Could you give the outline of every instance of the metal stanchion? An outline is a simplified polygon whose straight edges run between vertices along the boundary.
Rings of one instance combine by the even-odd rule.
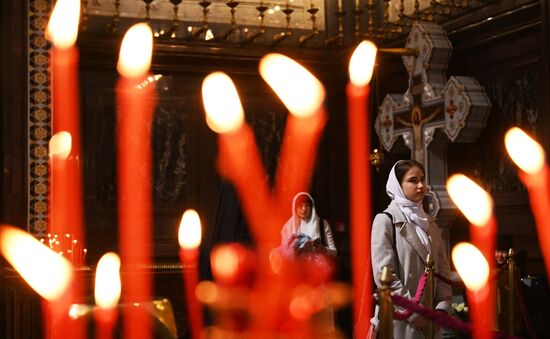
[[[393,303],[391,297],[392,270],[387,267],[383,267],[381,275],[381,281],[382,285],[379,290],[380,304],[380,321],[379,325],[380,331],[380,339],[393,339]]]
[[[515,296],[515,264],[514,260],[515,254],[514,250],[510,247],[507,260],[508,272],[508,317],[508,335],[514,335],[515,329]]]
[[[428,254],[426,259],[427,265],[425,270],[427,277],[425,289],[424,291],[425,295],[424,302],[424,306],[430,309],[433,309],[434,283],[434,263],[432,255]],[[434,339],[434,325],[433,321],[428,319],[427,326],[425,334],[427,339]]]

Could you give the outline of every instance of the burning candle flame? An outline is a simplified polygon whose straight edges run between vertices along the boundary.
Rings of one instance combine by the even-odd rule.
[[[119,257],[115,252],[110,252],[103,255],[99,261],[97,266],[95,278],[95,288],[94,292],[96,304],[101,308],[108,309],[116,307],[120,298],[121,292],[121,287],[120,270],[121,262]]]
[[[483,189],[473,181],[464,175],[460,174],[457,174],[450,177],[447,182],[447,190],[451,198],[467,219],[475,226],[483,226],[488,223],[492,215],[493,203],[491,196]]]
[[[200,218],[197,212],[193,208],[185,211],[182,217],[180,224],[178,235],[178,239],[180,247],[184,249],[196,249],[200,245],[201,239],[201,223]]]
[[[46,29],[46,37],[53,43],[55,47],[64,49],[72,47],[75,43],[77,38],[80,14],[80,0],[57,0]]]
[[[463,242],[455,246],[452,251],[452,257],[453,263],[467,288],[472,291],[477,291],[488,283],[489,271],[489,264],[483,255],[476,247],[469,243]]]
[[[66,159],[69,155],[71,151],[72,145],[72,138],[70,133],[65,131],[61,131],[52,136],[49,143],[49,158],[58,157],[62,159]]]
[[[134,24],[126,33],[121,45],[117,69],[122,76],[129,78],[144,76],[150,67],[152,55],[153,41],[153,35],[150,27],[145,23]]]
[[[53,251],[29,234],[19,229],[8,226],[2,226],[0,229],[0,249],[7,260],[19,273],[28,284],[40,295],[47,300],[52,301],[59,299],[66,290],[73,277],[73,270],[72,266],[68,260]]]
[[[527,173],[532,174],[538,173],[543,167],[545,163],[545,153],[542,146],[519,128],[513,127],[505,134],[505,145],[508,153],[517,166]]]
[[[349,70],[350,80],[355,86],[362,87],[367,85],[371,81],[377,52],[377,47],[373,42],[366,40],[360,43],[353,53],[349,65]]]
[[[209,128],[218,133],[225,133],[237,130],[244,123],[244,113],[237,90],[233,82],[229,76],[222,72],[215,72],[208,75],[204,80],[202,84],[202,97],[206,115],[206,120]]]
[[[221,281],[231,280],[235,275],[238,269],[240,259],[238,253],[232,246],[228,245],[222,245],[214,250],[211,257],[212,269],[213,273],[217,280],[223,280]]]
[[[260,73],[262,77],[276,93],[286,106],[290,113],[298,117],[308,117],[316,113],[319,108],[322,104],[325,96],[325,91],[323,86],[320,81],[301,65],[292,59],[280,54],[271,53],[264,57],[260,63]]]

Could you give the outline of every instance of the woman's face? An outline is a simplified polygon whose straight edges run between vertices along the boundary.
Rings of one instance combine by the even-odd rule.
[[[403,177],[401,184],[402,189],[405,196],[408,199],[415,202],[421,202],[426,194],[426,189],[424,172],[420,168],[416,167],[412,167],[407,171]]]
[[[310,202],[308,201],[301,201],[296,204],[296,213],[299,218],[306,221],[310,219],[312,211],[312,206]]]

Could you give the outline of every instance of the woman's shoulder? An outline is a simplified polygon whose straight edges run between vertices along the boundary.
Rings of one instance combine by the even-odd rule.
[[[393,224],[394,222],[394,218],[390,211],[384,210],[385,211],[376,214],[373,221],[373,228],[382,227],[387,227]]]

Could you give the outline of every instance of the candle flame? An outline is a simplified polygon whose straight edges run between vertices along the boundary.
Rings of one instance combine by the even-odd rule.
[[[198,300],[206,304],[214,303],[219,297],[220,292],[217,286],[213,282],[209,281],[202,281],[197,284],[195,291],[195,294]]]
[[[239,253],[230,245],[223,245],[216,248],[213,252],[211,257],[212,269],[214,275],[216,280],[223,281],[229,281],[234,278],[239,266],[239,260],[240,262]]]
[[[100,308],[107,309],[116,307],[120,298],[121,292],[121,287],[120,270],[121,262],[119,257],[115,252],[110,252],[103,255],[99,261],[96,269],[94,294],[96,303]]]
[[[455,174],[448,179],[447,184],[447,190],[451,198],[467,219],[476,226],[483,226],[488,223],[492,215],[493,203],[491,196],[486,191],[465,175],[459,174]]]
[[[516,164],[519,167],[526,173],[533,174],[540,172],[545,164],[545,153],[542,146],[519,128],[514,127],[507,131],[505,138],[505,146],[510,157]]]
[[[122,76],[130,78],[143,76],[149,70],[151,63],[153,44],[153,37],[151,29],[146,23],[140,23],[134,25],[126,32],[121,45],[117,69]]]
[[[202,84],[202,97],[206,115],[206,121],[210,129],[218,133],[223,133],[235,131],[244,123],[244,113],[237,90],[233,82],[229,76],[222,72],[215,72],[208,75],[204,80]]]
[[[184,212],[181,220],[178,235],[179,244],[181,248],[186,249],[196,249],[200,245],[201,239],[201,223],[200,218],[197,212],[193,209],[189,209]]]
[[[73,268],[69,261],[50,249],[31,235],[17,228],[3,225],[0,229],[0,249],[7,260],[18,272],[29,285],[40,295],[47,300],[52,301],[59,299],[66,290],[73,277]]]
[[[377,46],[372,42],[364,39],[358,46],[352,54],[349,65],[349,70],[350,80],[355,86],[362,87],[367,85],[371,80],[375,63],[377,51]]]
[[[49,143],[49,158],[58,157],[62,159],[66,159],[69,155],[71,151],[72,145],[72,138],[70,133],[65,131],[61,131],[52,136]]]
[[[56,47],[64,49],[72,47],[75,43],[77,38],[80,14],[80,0],[57,0],[46,29],[46,38],[51,41],[54,45]]]
[[[325,96],[325,91],[323,86],[320,81],[301,65],[292,59],[280,54],[271,53],[261,59],[259,71],[262,77],[276,93],[288,109],[290,113],[298,117],[308,117],[316,113],[319,108],[322,104]]]
[[[467,288],[472,291],[476,291],[486,285],[489,275],[489,265],[486,259],[480,251],[473,245],[469,243],[463,242],[455,246],[452,251],[452,257],[453,263]]]

